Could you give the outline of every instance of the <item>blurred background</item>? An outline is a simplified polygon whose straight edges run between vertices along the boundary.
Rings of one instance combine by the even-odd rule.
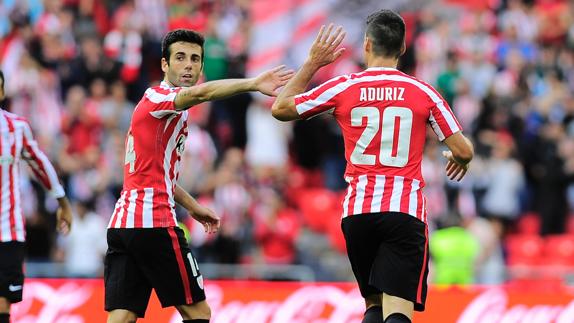
[[[70,237],[58,237],[54,232],[54,212],[57,205],[25,171],[21,177],[27,223],[27,277],[102,277],[106,226],[121,188],[125,136],[133,108],[147,87],[160,82],[161,37],[170,29],[191,28],[206,36],[204,80],[250,76],[280,63],[298,69],[321,24],[332,22],[343,25],[348,32],[345,56],[334,65],[322,69],[314,81],[315,85],[336,75],[362,70],[362,45],[366,15],[383,7],[400,11],[407,24],[407,52],[400,61],[400,69],[435,86],[450,104],[477,150],[468,176],[460,183],[447,181],[441,151],[446,148],[429,132],[423,165],[431,233],[431,283],[440,284],[574,284],[574,5],[574,1],[528,0],[428,1],[390,0],[101,0],[3,0],[0,4],[0,62],[8,98],[2,106],[29,119],[40,145],[58,170],[77,215]],[[343,140],[335,121],[327,116],[288,124],[275,121],[269,111],[271,99],[246,94],[192,108],[180,184],[203,203],[213,208],[222,217],[221,233],[209,236],[180,208],[177,215],[207,279],[239,279],[317,281],[354,281],[340,230],[341,201],[345,190]]]

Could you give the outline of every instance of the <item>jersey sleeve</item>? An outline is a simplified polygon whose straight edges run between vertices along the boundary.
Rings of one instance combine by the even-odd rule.
[[[330,80],[302,94],[295,96],[295,103],[297,112],[302,119],[306,119],[327,112],[332,112],[336,107],[336,99],[338,94],[341,93],[344,88],[342,86],[343,82],[347,79],[344,75]]]
[[[39,148],[37,143],[28,124],[25,121],[23,128],[23,148],[21,154],[22,158],[27,162],[36,178],[46,189],[53,198],[60,198],[65,196],[64,190],[58,179],[55,169],[46,156]]]
[[[440,94],[436,90],[432,89],[431,91],[430,97],[432,101],[428,120],[433,130],[441,142],[457,132],[462,131],[462,128],[459,123],[448,104]]]
[[[145,93],[143,99],[145,102],[150,114],[158,119],[163,118],[170,115],[182,113],[183,111],[179,111],[175,109],[175,98],[177,94],[183,88],[170,88],[168,89],[160,87],[153,87],[147,89]]]

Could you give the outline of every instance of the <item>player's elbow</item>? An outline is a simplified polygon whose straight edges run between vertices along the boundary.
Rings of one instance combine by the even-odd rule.
[[[292,115],[290,107],[287,105],[282,104],[281,101],[277,100],[273,103],[271,110],[272,116],[276,119],[280,121],[289,121],[294,119]]]

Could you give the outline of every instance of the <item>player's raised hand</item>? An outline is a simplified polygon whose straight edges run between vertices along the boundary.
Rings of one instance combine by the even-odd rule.
[[[204,227],[206,233],[214,233],[218,231],[220,227],[220,218],[213,211],[208,208],[201,206],[189,214],[197,221],[201,223]]]
[[[333,24],[329,24],[329,27],[322,26],[316,38],[311,47],[308,57],[308,62],[316,66],[321,67],[330,64],[339,58],[345,50],[345,48],[339,48],[346,35],[346,34],[341,25],[335,29]]]
[[[447,159],[446,172],[447,176],[452,180],[460,181],[464,177],[468,170],[469,164],[463,164],[457,161],[454,157],[451,151],[443,151],[443,156]]]
[[[57,225],[56,230],[62,234],[66,235],[70,232],[71,228],[72,220],[72,209],[69,202],[64,196],[63,198],[58,199],[59,205],[56,216],[57,216]]]
[[[281,65],[266,71],[257,76],[254,81],[256,90],[266,95],[273,96],[278,96],[278,89],[286,84],[294,75],[294,71],[290,69],[286,69],[285,65]]]

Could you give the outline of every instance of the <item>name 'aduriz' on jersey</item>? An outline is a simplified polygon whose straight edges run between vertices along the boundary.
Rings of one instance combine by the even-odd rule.
[[[360,89],[360,101],[400,101],[404,100],[403,94],[405,89],[402,87],[364,87]]]

